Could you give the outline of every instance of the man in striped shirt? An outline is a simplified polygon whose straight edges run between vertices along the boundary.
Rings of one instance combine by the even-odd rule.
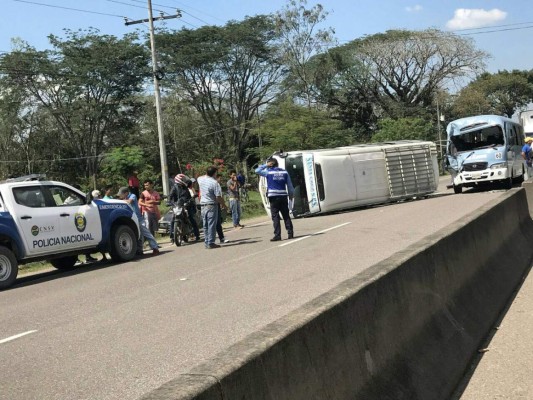
[[[293,198],[294,189],[289,175],[286,170],[278,167],[278,161],[274,158],[269,158],[266,164],[259,166],[255,172],[259,175],[265,177],[267,181],[267,195],[270,205],[271,216],[274,228],[274,236],[270,241],[281,241],[280,212],[283,217],[284,222],[288,235],[288,239],[292,239],[294,235],[293,226],[289,212],[288,201]]]
[[[216,230],[216,226],[218,219],[218,210],[217,203],[219,203],[221,208],[226,209],[226,205],[222,196],[222,190],[219,183],[216,179],[217,169],[214,165],[207,168],[207,174],[198,178],[198,183],[201,197],[200,199],[201,213],[203,224],[205,243],[206,250],[207,249],[219,248],[221,246],[215,243]]]

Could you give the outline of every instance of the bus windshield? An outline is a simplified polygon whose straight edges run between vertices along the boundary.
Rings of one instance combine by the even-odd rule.
[[[458,152],[469,151],[483,148],[487,148],[504,145],[504,135],[501,127],[497,125],[470,131],[451,136],[451,140]]]
[[[301,154],[297,155],[290,155],[285,160],[285,166],[294,187],[294,196],[293,213],[295,216],[304,214],[309,212],[309,207],[307,194],[307,190],[304,171],[303,158]]]

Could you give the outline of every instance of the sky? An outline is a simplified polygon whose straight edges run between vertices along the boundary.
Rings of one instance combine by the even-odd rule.
[[[430,28],[451,31],[473,39],[476,47],[489,53],[491,57],[487,63],[487,71],[493,73],[503,69],[510,70],[514,69],[527,70],[533,69],[533,8],[530,0],[412,0],[324,0],[320,1],[308,0],[307,7],[320,3],[328,13],[327,19],[321,26],[334,28],[339,45],[354,39],[392,29],[420,30]],[[103,34],[120,36],[138,29],[148,33],[147,24],[125,26],[124,17],[134,20],[147,18],[147,0],[0,0],[0,54],[12,50],[11,38],[20,38],[39,50],[49,48],[48,35],[64,36],[63,29],[77,30],[92,27],[96,28]],[[175,15],[177,8],[181,10],[182,18],[164,21],[166,27],[172,29],[188,28],[193,29],[205,25],[223,25],[230,20],[242,20],[246,16],[273,13],[286,7],[287,0],[152,0],[154,15],[158,15],[162,11],[166,15]],[[156,27],[161,26],[162,22],[156,22]]]

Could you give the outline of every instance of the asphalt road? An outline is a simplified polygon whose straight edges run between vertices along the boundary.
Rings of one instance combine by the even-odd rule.
[[[218,352],[376,263],[388,257],[500,196],[501,192],[468,192],[455,196],[443,186],[441,192],[427,199],[310,218],[294,220],[296,239],[270,243],[273,228],[268,220],[226,233],[231,242],[219,249],[205,250],[202,243],[162,249],[161,256],[144,258],[124,264],[105,264],[81,267],[71,273],[48,273],[22,279],[11,289],[0,293],[0,399],[18,400],[33,399],[135,399],[214,355]]]

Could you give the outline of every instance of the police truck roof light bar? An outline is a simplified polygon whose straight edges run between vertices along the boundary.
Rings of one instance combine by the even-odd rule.
[[[4,181],[0,182],[0,183],[13,182],[21,182],[28,181],[41,180],[45,180],[47,175],[43,174],[29,174],[31,175],[27,175],[14,178],[9,178]]]

